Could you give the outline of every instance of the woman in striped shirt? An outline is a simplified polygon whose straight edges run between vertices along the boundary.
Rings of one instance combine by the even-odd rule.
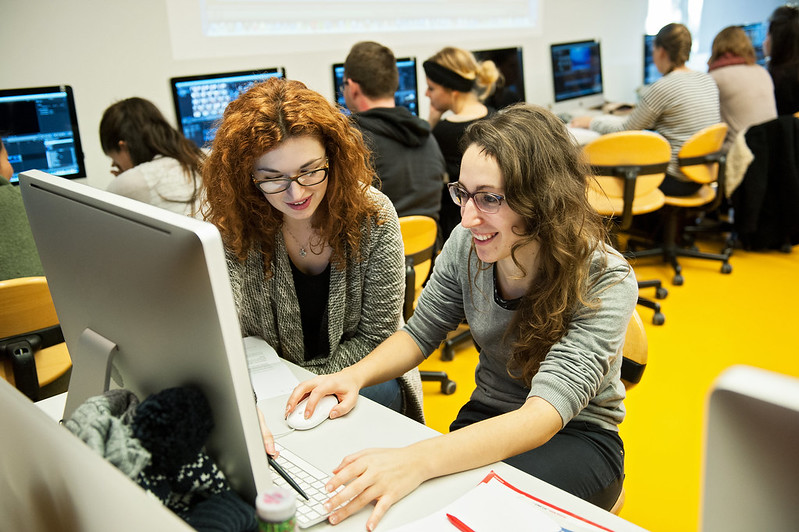
[[[671,196],[687,196],[697,191],[701,185],[690,180],[678,169],[677,154],[686,140],[701,129],[720,122],[719,92],[714,80],[707,74],[691,70],[685,65],[689,58],[692,41],[689,30],[683,24],[668,24],[659,31],[654,42],[653,59],[658,69],[664,76],[642,91],[639,103],[629,115],[623,117],[608,115],[593,117],[575,117],[570,126],[591,129],[602,134],[618,131],[651,129],[664,136],[671,145],[672,155],[666,177],[660,187],[665,194]]]

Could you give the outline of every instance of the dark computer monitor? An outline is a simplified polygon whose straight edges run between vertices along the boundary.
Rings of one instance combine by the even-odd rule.
[[[501,73],[504,81],[499,84],[493,94],[488,97],[485,102],[488,106],[499,109],[517,102],[524,102],[526,99],[524,82],[523,61],[522,47],[474,51],[472,52],[478,62],[489,60],[493,61]]]
[[[743,30],[747,33],[752,43],[755,51],[757,65],[766,66],[766,57],[763,48],[763,42],[768,32],[769,23],[765,22],[759,22],[741,26]]]
[[[550,46],[552,66],[555,106],[554,110],[568,110],[576,108],[589,108],[598,107],[604,104],[600,43],[594,40],[556,44]]]
[[[417,72],[416,57],[405,57],[396,59],[399,77],[398,89],[395,93],[395,101],[396,105],[405,107],[413,114],[418,116],[418,95]],[[341,89],[344,82],[344,63],[337,63],[332,66],[332,72],[335,94],[335,100],[342,108],[346,110],[346,103]]]
[[[221,237],[214,225],[72,181],[56,178],[43,172],[30,171],[20,174],[21,193],[62,330],[73,364],[64,414],[66,418],[87,399],[112,388],[126,388],[142,400],[167,388],[192,385],[203,391],[211,407],[215,426],[207,442],[207,449],[232,486],[246,500],[253,501],[257,493],[271,486],[271,477],[259,427],[258,416]]]
[[[170,82],[178,124],[184,135],[200,147],[209,147],[213,140],[219,122],[227,105],[254,84],[272,77],[285,77],[285,70],[281,66],[262,70],[206,74],[171,78]]]
[[[653,55],[653,51],[655,35],[644,35],[643,52],[644,61],[643,65],[643,84],[648,85],[659,79],[662,75],[654,64]]]
[[[37,169],[65,178],[77,178],[86,176],[84,161],[72,88],[65,85],[57,86],[0,90],[0,135],[8,153],[9,160],[14,170],[11,182],[18,183],[18,174],[23,171]]]

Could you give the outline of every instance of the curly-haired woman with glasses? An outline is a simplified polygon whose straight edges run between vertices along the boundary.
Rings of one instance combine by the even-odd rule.
[[[353,365],[398,329],[404,288],[404,254],[397,216],[391,202],[371,185],[374,173],[360,133],[352,127],[347,118],[323,97],[297,81],[273,79],[254,86],[227,107],[203,170],[206,198],[206,218],[220,229],[228,254],[228,264],[243,335],[262,337],[284,358],[317,374],[331,373]],[[363,395],[422,421],[421,382],[416,368],[406,375],[363,391]]]
[[[311,409],[323,395],[336,394],[341,402],[331,411],[331,417],[343,416],[355,405],[359,388],[390,379],[419,364],[432,353],[446,334],[466,318],[481,350],[474,392],[451,426],[449,433],[397,449],[372,449],[344,457],[327,489],[345,487],[328,501],[330,509],[344,504],[328,518],[335,524],[372,501],[377,501],[366,526],[372,531],[389,507],[426,480],[503,460],[543,480],[609,510],[620,493],[624,472],[623,445],[617,429],[624,417],[624,387],[619,378],[625,332],[637,299],[637,284],[628,263],[605,243],[604,225],[585,197],[588,172],[564,124],[548,110],[518,103],[470,126],[466,133],[459,181],[449,185],[453,201],[460,206],[462,221],[445,244],[408,324],[358,363],[335,374],[302,382],[287,401],[290,409],[307,393]]]

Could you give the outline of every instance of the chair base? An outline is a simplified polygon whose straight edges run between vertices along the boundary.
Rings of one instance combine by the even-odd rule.
[[[441,350],[441,361],[452,361],[454,358],[454,351],[456,346],[466,341],[472,340],[470,330],[466,329],[452,337],[447,339],[442,343]]]
[[[682,268],[678,261],[678,257],[684,257],[699,258],[709,260],[716,260],[722,262],[721,273],[728,274],[732,272],[732,266],[728,263],[733,250],[727,245],[721,254],[704,252],[694,248],[685,248],[677,245],[678,219],[679,213],[674,208],[667,217],[662,246],[649,249],[636,250],[636,241],[628,241],[628,250],[624,254],[625,258],[632,259],[656,256],[662,256],[664,262],[670,263],[675,273],[671,284],[679,286],[683,284]]]
[[[446,395],[452,395],[456,390],[457,386],[456,382],[449,379],[446,372],[432,371],[420,371],[422,381],[436,381],[441,383],[441,392]]]
[[[639,295],[637,302],[637,304],[653,310],[654,312],[652,323],[655,325],[663,325],[665,322],[665,316],[661,311],[661,307],[659,303],[648,298]],[[639,290],[643,288],[655,288],[656,290],[655,299],[663,299],[667,297],[668,293],[667,289],[662,286],[662,282],[659,280],[647,280],[643,281],[639,281],[638,286]]]

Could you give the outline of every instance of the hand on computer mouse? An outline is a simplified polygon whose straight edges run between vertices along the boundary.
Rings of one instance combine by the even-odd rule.
[[[345,370],[333,374],[318,376],[297,385],[287,401],[285,413],[286,417],[299,410],[298,403],[308,397],[308,403],[304,409],[312,412],[322,397],[329,396],[335,396],[339,402],[330,412],[330,419],[343,416],[349,412],[356,404],[360,387],[355,379]]]
[[[592,120],[592,116],[577,116],[572,119],[569,125],[570,127],[587,129],[591,127],[590,126]]]
[[[293,412],[287,416],[286,421],[288,425],[296,430],[307,430],[317,426],[329,418],[330,413],[333,408],[338,405],[338,399],[333,395],[326,395],[317,402],[310,415],[308,405],[310,397],[304,399],[298,403]]]

